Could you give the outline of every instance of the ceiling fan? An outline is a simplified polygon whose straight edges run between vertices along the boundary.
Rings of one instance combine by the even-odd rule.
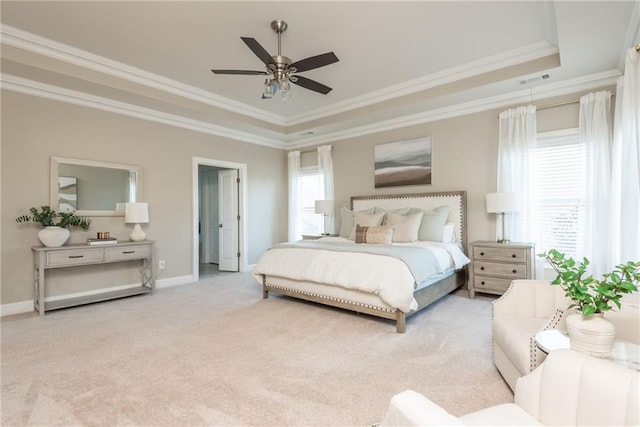
[[[291,89],[290,82],[305,88],[326,95],[333,89],[309,78],[294,74],[322,67],[340,61],[332,51],[293,62],[288,57],[281,55],[281,36],[288,26],[284,20],[275,20],[271,22],[271,27],[278,37],[278,54],[271,56],[254,38],[240,37],[251,50],[265,65],[266,71],[242,70],[228,70],[216,69],[210,70],[215,74],[250,75],[267,75],[262,99],[270,99],[280,90],[283,100],[290,99],[291,95]]]

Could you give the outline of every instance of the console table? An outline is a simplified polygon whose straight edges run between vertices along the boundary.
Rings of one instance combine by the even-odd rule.
[[[153,273],[153,263],[154,241],[142,241],[140,242],[127,242],[95,246],[84,244],[73,244],[60,247],[32,247],[34,266],[34,308],[42,317],[46,311],[85,304],[153,292],[155,288],[155,281]],[[45,274],[46,270],[56,268],[67,268],[76,266],[97,265],[132,260],[138,260],[141,280],[140,286],[133,287],[84,296],[67,298],[54,301],[45,302],[45,293],[46,285]]]

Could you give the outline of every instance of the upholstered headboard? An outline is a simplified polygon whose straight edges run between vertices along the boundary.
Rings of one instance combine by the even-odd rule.
[[[377,207],[387,210],[408,207],[430,210],[444,205],[449,206],[450,210],[447,222],[451,222],[455,224],[454,232],[456,237],[456,241],[461,243],[463,249],[466,253],[467,244],[466,215],[466,191],[454,191],[450,192],[424,193],[409,194],[387,195],[351,196],[351,209],[357,211]]]

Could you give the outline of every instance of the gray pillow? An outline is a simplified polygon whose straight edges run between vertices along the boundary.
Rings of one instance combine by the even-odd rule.
[[[342,207],[340,211],[341,216],[340,237],[350,238],[349,237],[354,227],[354,218],[355,212],[344,207]],[[375,208],[371,208],[357,212],[360,212],[368,214],[373,214]]]

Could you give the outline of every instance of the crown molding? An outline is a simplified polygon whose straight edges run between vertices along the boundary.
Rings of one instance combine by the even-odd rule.
[[[11,46],[44,56],[120,78],[200,102],[246,116],[281,126],[285,125],[284,117],[214,94],[180,82],[157,75],[123,63],[116,61],[22,30],[0,23],[0,34],[2,43]]]
[[[407,127],[494,109],[507,107],[515,104],[532,102],[553,97],[571,94],[595,89],[607,86],[615,85],[621,73],[615,69],[604,72],[530,89],[523,89],[519,91],[431,110],[415,114],[392,119],[367,125],[360,126],[315,137],[304,138],[286,145],[287,150],[305,148],[322,144]]]
[[[89,94],[38,82],[6,74],[0,74],[0,81],[2,89],[87,107],[93,108],[169,125],[258,145],[283,149],[282,141],[262,137],[258,135],[200,121],[139,106]]]
[[[325,106],[321,108],[285,119],[286,126],[290,126],[300,124],[356,109],[450,83],[500,69],[552,55],[558,54],[558,48],[545,41],[536,43],[496,55],[487,57],[480,60],[447,69],[419,78],[388,87],[357,97],[341,102]]]
[[[258,135],[191,119],[105,98],[41,83],[5,74],[0,74],[0,81],[4,89],[59,101],[103,110],[214,135],[259,145],[288,150],[308,147],[397,129],[499,108],[570,94],[616,85],[621,73],[616,69],[605,72],[570,80],[496,96],[436,109],[375,123],[302,139],[289,143],[262,137]]]

